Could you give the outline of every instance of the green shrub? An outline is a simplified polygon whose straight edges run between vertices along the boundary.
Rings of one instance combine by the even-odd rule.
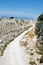
[[[10,19],[14,19],[14,17],[9,17]]]
[[[43,12],[38,18],[37,20],[39,21],[36,23],[36,27],[35,32],[38,36],[37,38],[39,43],[42,44],[43,44]]]
[[[38,65],[34,62],[30,61],[30,64],[33,65]]]
[[[37,20],[39,21],[43,21],[43,13],[40,15],[39,16]]]

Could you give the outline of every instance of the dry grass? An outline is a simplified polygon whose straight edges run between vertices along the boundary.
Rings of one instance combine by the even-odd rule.
[[[22,44],[20,45],[26,47],[28,45],[27,41],[23,42],[25,41],[21,41]]]
[[[27,35],[27,37],[32,38],[35,36],[34,30],[30,30],[32,31],[28,31],[25,35]]]

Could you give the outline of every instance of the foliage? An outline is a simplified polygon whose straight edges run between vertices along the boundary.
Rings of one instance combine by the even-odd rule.
[[[40,59],[40,63],[43,63],[43,13],[38,18],[37,20],[39,21],[36,23],[36,29],[35,29],[35,33],[38,35],[37,42],[39,42],[37,43],[36,46],[39,49],[39,52],[37,52],[38,54],[42,55],[41,59]],[[39,44],[38,44],[39,43]]]
[[[37,20],[39,21],[43,21],[43,13],[40,15],[39,16]]]
[[[30,64],[33,65],[38,65],[34,62],[30,61]]]
[[[10,19],[14,19],[14,17],[10,17]]]
[[[35,32],[38,36],[38,40],[40,44],[40,41],[42,45],[43,43],[43,14],[41,14],[38,18],[38,22],[36,23],[36,27]],[[41,17],[42,17],[42,18],[41,19]]]

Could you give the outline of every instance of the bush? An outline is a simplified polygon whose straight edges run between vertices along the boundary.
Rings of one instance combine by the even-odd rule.
[[[38,65],[34,62],[30,61],[30,64],[33,65]]]
[[[36,53],[40,53],[38,54],[42,55],[41,60],[40,58],[40,63],[43,63],[43,16],[43,12],[38,18],[37,20],[39,21],[36,23],[36,26],[35,33],[38,35],[37,42],[40,43],[35,46],[39,49],[39,52]]]
[[[35,29],[36,34],[40,35],[41,33],[42,35],[43,29],[43,12],[38,18],[37,20],[39,21],[36,23],[36,31]]]
[[[39,16],[37,20],[39,21],[43,21],[43,13],[40,15]]]
[[[9,17],[10,19],[14,19],[14,17]]]

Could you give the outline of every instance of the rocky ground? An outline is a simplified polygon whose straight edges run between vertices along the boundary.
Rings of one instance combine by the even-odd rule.
[[[36,44],[37,40],[37,35],[35,33],[35,27],[30,27],[29,30],[28,30],[24,32],[14,40],[8,45],[3,54],[4,55],[0,57],[0,64],[3,65],[3,64],[6,65],[11,65],[9,64],[14,65],[43,65],[41,64],[40,63],[40,59],[42,55],[38,53],[39,51],[39,50],[37,46],[37,42]],[[4,60],[4,58],[5,58],[5,59]],[[15,61],[15,62],[14,63],[14,61]]]
[[[32,30],[28,31],[22,39],[21,41],[21,45],[26,54],[28,58],[27,62],[28,62],[29,65],[40,65],[40,62],[41,54],[36,53],[40,50],[36,47],[37,37],[37,35],[35,33],[35,29],[30,29]]]
[[[29,30],[28,32],[24,35],[24,37],[21,38],[21,40],[20,40],[20,45],[19,46],[21,46],[22,49],[26,56],[27,59],[26,63],[27,63],[27,65],[43,65],[43,25],[41,24],[39,25],[39,24],[36,24],[37,23],[37,21],[32,21],[32,20],[20,20],[20,19],[13,18],[13,19],[12,18],[0,18],[0,57],[2,57],[4,59],[3,57],[4,57],[7,59],[5,56],[7,55],[3,56],[4,52],[6,53],[5,51],[6,51],[6,49],[10,43],[11,42],[14,40],[15,41],[16,37],[18,37],[20,34],[23,33],[25,30]],[[18,43],[19,44],[19,42],[16,41],[14,46],[15,47],[15,45]],[[12,50],[13,49],[13,46],[10,47],[11,49],[10,50]],[[17,53],[18,55],[18,52],[21,50],[19,49]],[[24,64],[23,65],[26,65],[25,62],[23,62]],[[32,27],[32,29],[31,30],[29,30]],[[16,51],[16,48],[19,48],[17,47],[15,48]],[[13,45],[14,43],[11,44]],[[17,62],[19,61],[20,59]],[[36,25],[38,25],[36,26]],[[9,52],[8,53],[9,54]],[[16,53],[14,52],[14,53]],[[21,53],[20,54],[21,55]],[[20,57],[18,56],[20,58]],[[40,25],[41,25],[41,26]],[[19,39],[18,40],[19,40]],[[11,47],[12,47],[12,48]],[[8,48],[9,49],[9,48]],[[22,56],[21,56],[22,57]],[[24,59],[24,58],[23,58]],[[14,59],[15,60],[15,59]],[[4,61],[5,62],[5,61]]]
[[[10,18],[0,18],[0,56],[3,55],[3,52],[9,43],[12,41],[19,35],[23,32],[31,27],[36,23],[34,22],[33,24],[33,21],[29,20],[24,20],[13,18],[14,19]]]

